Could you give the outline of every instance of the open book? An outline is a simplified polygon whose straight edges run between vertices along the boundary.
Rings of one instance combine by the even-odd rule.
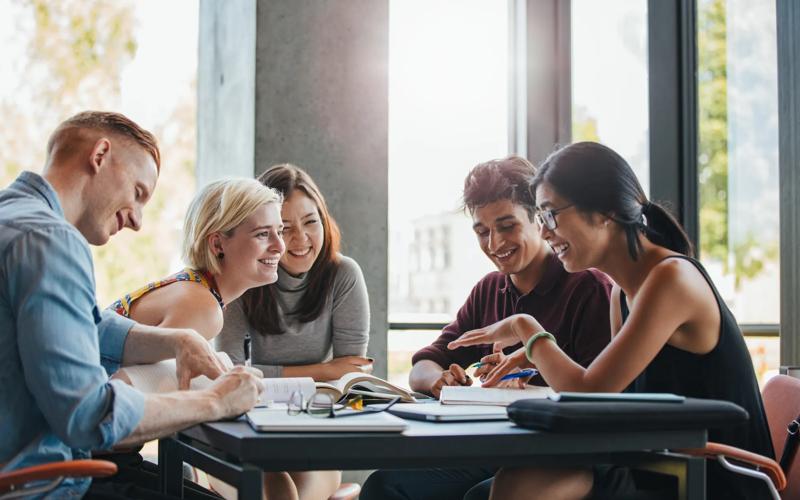
[[[475,386],[444,386],[441,391],[440,398],[441,403],[448,405],[453,404],[488,405],[507,406],[515,401],[522,399],[544,399],[555,392],[549,387],[528,386],[524,389],[490,388]]]
[[[368,397],[383,399],[389,399],[400,396],[402,402],[417,402],[416,396],[422,396],[373,375],[359,372],[353,372],[345,375],[338,380],[316,383],[317,390],[330,393],[333,398],[338,401],[348,394],[359,394]]]

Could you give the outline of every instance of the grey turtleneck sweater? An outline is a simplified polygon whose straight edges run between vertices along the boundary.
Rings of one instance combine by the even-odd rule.
[[[263,335],[251,327],[238,300],[227,306],[224,315],[224,327],[215,340],[216,349],[227,353],[235,364],[244,364],[244,336],[249,332],[251,339],[251,365],[263,371],[265,377],[280,377],[285,365],[305,365],[328,361],[335,357],[351,355],[366,356],[370,324],[368,295],[362,272],[358,264],[349,257],[341,256],[340,265],[321,315],[311,322],[302,323],[285,312],[294,310],[304,294],[307,280],[307,273],[296,277],[289,275],[279,265],[275,294],[284,334]]]

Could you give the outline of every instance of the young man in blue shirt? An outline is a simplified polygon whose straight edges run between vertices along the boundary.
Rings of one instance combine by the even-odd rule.
[[[103,245],[122,228],[140,229],[143,209],[155,188],[160,166],[160,155],[154,136],[118,113],[83,112],[63,122],[52,135],[47,146],[47,159],[42,175],[24,171],[12,185],[0,192],[0,381],[0,428],[0,463],[4,472],[47,462],[88,458],[90,451],[137,444],[203,421],[231,417],[251,409],[262,386],[255,374],[242,367],[226,373],[207,342],[195,331],[144,326],[96,307],[92,257],[88,245]],[[108,379],[120,366],[154,362],[175,357],[180,383],[185,388],[192,377],[203,374],[217,380],[208,390],[144,395],[121,381]],[[53,494],[57,496],[82,496],[91,485],[88,479],[67,479]],[[156,498],[132,485],[131,494]]]

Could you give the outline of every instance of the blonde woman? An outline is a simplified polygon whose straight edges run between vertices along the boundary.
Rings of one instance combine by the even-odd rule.
[[[209,184],[199,192],[192,202],[187,213],[184,226],[183,256],[188,267],[164,279],[150,283],[143,287],[122,297],[109,307],[113,310],[142,324],[178,328],[192,328],[209,340],[219,333],[223,325],[223,311],[226,305],[241,296],[246,290],[276,282],[278,263],[285,250],[281,213],[282,195],[253,179],[242,178],[216,181]],[[297,497],[296,487],[287,473],[267,473],[265,477],[266,498],[289,499]],[[236,497],[233,489],[209,476],[210,485],[227,498]],[[180,387],[188,387],[188,380],[180,380]]]
[[[227,179],[210,183],[193,199],[186,216],[184,227],[183,255],[188,267],[164,279],[151,283],[122,297],[109,307],[118,313],[144,324],[170,327],[193,328],[210,341],[222,329],[225,305],[238,298],[248,289],[275,282],[279,260],[285,249],[282,237],[283,226],[280,214],[282,199],[280,194],[253,179]]]

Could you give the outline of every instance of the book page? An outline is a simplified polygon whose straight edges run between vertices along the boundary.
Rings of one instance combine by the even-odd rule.
[[[266,378],[262,379],[266,390],[260,395],[259,404],[268,404],[268,402],[283,403],[288,402],[293,392],[298,391],[302,393],[304,401],[308,401],[316,391],[316,385],[312,377],[290,377],[286,378]]]
[[[170,359],[151,364],[127,366],[118,371],[127,376],[133,387],[145,393],[165,393],[179,390],[176,369],[175,359]],[[197,390],[209,387],[213,381],[204,376],[194,377],[190,383],[190,389]],[[233,363],[227,353],[217,351],[216,355],[224,366],[229,369],[233,367]]]
[[[517,400],[524,399],[544,399],[554,392],[548,387],[542,387],[530,386],[525,389],[486,388],[477,386],[444,386],[441,391],[440,400],[442,404],[472,404],[506,406]]]
[[[356,386],[368,391],[385,393],[390,392],[401,396],[408,401],[414,398],[408,390],[393,384],[385,380],[370,374],[357,372],[352,372],[345,375],[338,380],[331,381],[327,382],[345,394],[352,388]]]

